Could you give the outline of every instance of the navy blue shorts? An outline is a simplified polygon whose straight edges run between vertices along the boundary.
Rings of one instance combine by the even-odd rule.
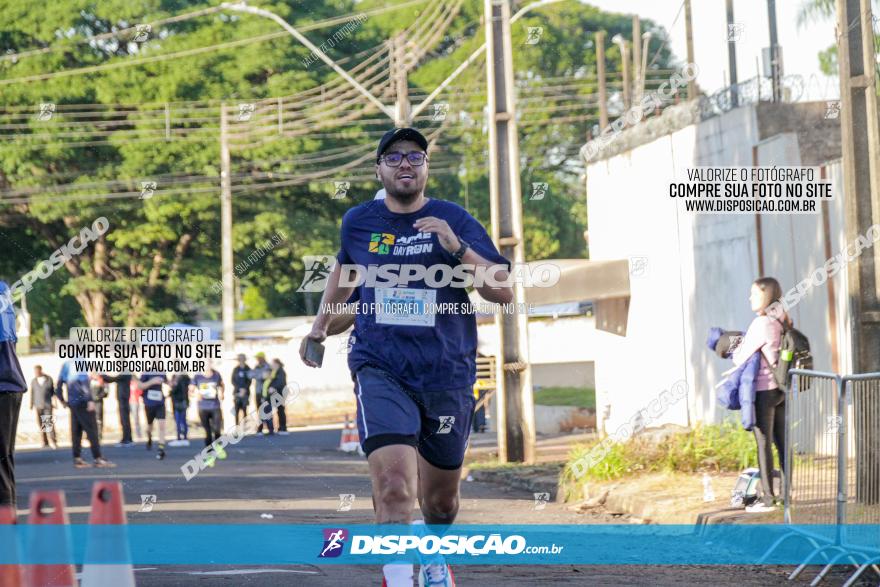
[[[462,466],[469,436],[475,404],[475,399],[471,388],[461,388],[443,391],[421,392],[407,389],[385,371],[371,366],[364,366],[355,373],[355,392],[357,399],[357,423],[361,445],[367,456],[373,451],[384,446],[402,444],[413,446],[428,463],[440,469],[455,470]]]

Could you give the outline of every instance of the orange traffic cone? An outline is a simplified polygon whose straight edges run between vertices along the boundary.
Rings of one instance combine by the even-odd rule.
[[[50,525],[57,526],[57,536],[53,536],[52,553],[58,555],[61,560],[72,561],[71,540],[65,499],[63,491],[36,491],[31,493],[29,506],[30,510],[28,521],[29,525]],[[60,564],[30,564],[24,566],[24,587],[77,587],[74,565],[70,562]],[[28,555],[33,556],[47,549],[45,542],[47,534],[40,532],[32,532],[29,537],[26,547]]]
[[[120,482],[98,481],[93,484],[87,548],[81,587],[102,587],[111,585],[115,587],[135,587],[135,581],[127,534],[125,527],[127,522],[124,510],[122,486]],[[106,565],[100,561],[107,561]]]
[[[345,416],[345,422],[342,430],[341,431],[339,450],[345,451],[346,444],[348,440],[348,432],[350,424],[349,417],[348,413]]]
[[[348,414],[346,414],[345,421],[345,425],[341,433],[340,445],[339,450],[346,452],[360,452],[360,446],[358,432],[357,428],[351,420]]]
[[[345,416],[345,425],[341,432],[340,443],[339,450],[346,452],[351,452],[356,449],[352,445],[351,437],[352,423],[348,413]]]
[[[22,587],[21,567],[17,564],[7,564],[5,565],[0,565],[0,587]],[[12,525],[16,524],[16,509],[12,506],[0,506],[0,525]],[[13,539],[10,541],[4,541],[4,548],[12,560],[16,561],[20,560],[18,549],[18,537],[13,529],[11,533]]]

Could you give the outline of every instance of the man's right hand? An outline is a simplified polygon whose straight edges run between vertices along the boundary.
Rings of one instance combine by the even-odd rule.
[[[305,356],[306,344],[309,339],[319,343],[323,342],[327,336],[326,330],[316,329],[314,328],[301,342],[299,354],[303,363],[310,367],[318,367],[318,365],[312,361],[308,360]]]

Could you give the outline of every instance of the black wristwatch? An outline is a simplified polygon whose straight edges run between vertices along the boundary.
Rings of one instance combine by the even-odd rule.
[[[459,238],[461,245],[457,251],[452,254],[456,260],[460,260],[466,252],[470,247],[468,243],[462,239]]]

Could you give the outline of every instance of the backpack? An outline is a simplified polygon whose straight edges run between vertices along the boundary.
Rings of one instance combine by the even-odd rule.
[[[776,366],[772,367],[771,371],[777,384],[782,391],[788,391],[791,384],[791,378],[790,369],[813,369],[813,360],[808,339],[805,335],[795,328],[787,328],[783,322],[777,319],[783,329],[779,355]]]

